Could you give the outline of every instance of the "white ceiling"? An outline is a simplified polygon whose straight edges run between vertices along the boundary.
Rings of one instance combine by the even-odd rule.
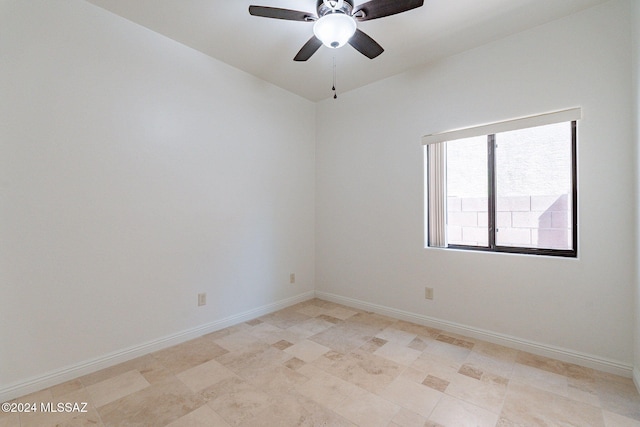
[[[434,61],[568,15],[606,1],[602,0],[425,0],[424,6],[401,14],[359,23],[358,27],[376,40],[386,51],[372,61],[348,46],[335,50],[323,47],[306,62],[294,62],[293,58],[302,46],[312,35],[312,23],[279,20],[250,16],[248,6],[252,4],[306,11],[315,13],[316,0],[86,0],[92,3],[161,34],[308,99],[318,101],[332,96],[333,58],[337,61],[337,91],[344,92],[402,72],[417,65]],[[367,0],[355,0],[356,5]]]

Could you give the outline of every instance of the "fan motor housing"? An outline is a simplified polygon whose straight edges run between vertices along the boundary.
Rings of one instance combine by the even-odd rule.
[[[319,18],[329,13],[343,13],[350,16],[352,12],[353,8],[353,0],[343,0],[343,6],[339,9],[334,10],[325,4],[324,0],[317,0],[317,13]]]

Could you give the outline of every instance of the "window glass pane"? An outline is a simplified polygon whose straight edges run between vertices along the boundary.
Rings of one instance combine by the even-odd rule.
[[[572,211],[572,137],[571,122],[537,127],[496,134],[496,237],[496,245],[548,249],[572,249]]]
[[[447,142],[446,164],[447,172],[447,240],[449,244],[475,246],[488,246],[488,181],[487,150],[487,136],[481,136]]]

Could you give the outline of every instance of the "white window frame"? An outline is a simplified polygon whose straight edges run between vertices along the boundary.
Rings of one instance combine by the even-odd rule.
[[[576,134],[575,123],[582,118],[581,107],[564,110],[460,129],[426,135],[422,139],[422,143],[425,147],[425,247],[483,250],[487,251],[577,257],[578,244],[577,237],[577,164]],[[451,245],[447,244],[446,229],[446,218],[447,214],[446,199],[446,178],[444,173],[446,166],[446,142],[461,139],[482,136],[492,137],[499,133],[571,121],[574,125],[572,131],[573,135],[572,148],[572,217],[573,221],[572,234],[572,249],[554,249],[495,246],[495,228],[489,224],[489,245],[485,247]],[[489,188],[489,211],[495,215],[495,188]],[[494,153],[490,153],[492,159]]]

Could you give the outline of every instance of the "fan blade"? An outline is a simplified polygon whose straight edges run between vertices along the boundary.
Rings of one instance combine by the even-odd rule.
[[[254,16],[287,20],[311,22],[316,18],[313,15],[307,12],[297,11],[294,10],[277,8],[251,5],[249,8],[249,13]]]
[[[372,0],[360,5],[354,11],[353,16],[359,21],[363,21],[380,18],[404,12],[422,6],[425,0]],[[360,15],[364,14],[364,16],[356,16],[361,11]]]
[[[371,59],[372,59],[380,55],[384,50],[378,43],[365,33],[358,29],[357,28],[355,33],[348,42],[352,46],[361,53]]]
[[[306,61],[321,47],[322,43],[317,37],[313,36],[301,49],[295,57],[293,61]]]

